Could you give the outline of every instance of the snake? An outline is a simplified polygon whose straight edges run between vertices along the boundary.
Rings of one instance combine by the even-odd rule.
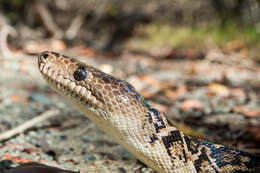
[[[136,90],[132,85],[125,81],[107,74],[96,68],[86,64],[74,58],[69,57],[53,51],[43,51],[38,56],[38,64],[39,70],[48,85],[70,102],[102,130],[113,139],[149,167],[160,173],[200,173],[204,172],[213,173],[235,173],[260,172],[260,156],[256,155],[227,146],[210,142],[195,138],[186,135],[168,120],[165,115],[161,113],[150,105]]]

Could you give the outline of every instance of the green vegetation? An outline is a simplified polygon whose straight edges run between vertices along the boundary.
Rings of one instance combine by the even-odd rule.
[[[175,27],[168,24],[151,24],[143,27],[141,30],[143,37],[136,37],[133,41],[136,48],[145,49],[152,47],[163,47],[167,46],[176,47],[183,46],[200,47],[204,47],[208,45],[208,43],[213,43],[220,47],[224,47],[227,42],[234,40],[238,40],[242,41],[246,45],[253,45],[258,47],[260,42],[260,30],[258,31],[256,27],[246,26],[247,27],[238,26],[238,24],[232,24],[228,23],[230,24],[225,26],[215,25],[208,25],[197,27],[181,27],[179,26]]]

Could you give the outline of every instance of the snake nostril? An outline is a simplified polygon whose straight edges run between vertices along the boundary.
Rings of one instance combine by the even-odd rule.
[[[46,53],[42,54],[42,57],[45,59],[49,58],[48,57],[48,55],[49,54]]]

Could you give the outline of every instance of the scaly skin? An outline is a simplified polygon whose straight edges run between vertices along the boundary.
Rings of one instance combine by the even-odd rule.
[[[252,154],[244,152],[217,144],[190,138],[189,136],[185,135],[167,120],[167,118],[157,110],[151,107],[136,91],[133,86],[126,82],[115,78],[95,68],[73,59],[54,52],[46,51],[40,54],[38,60],[39,68],[44,78],[51,87],[71,102],[101,129],[147,165],[159,172],[164,173],[176,173],[225,172],[229,173],[234,172],[260,172],[260,158]]]

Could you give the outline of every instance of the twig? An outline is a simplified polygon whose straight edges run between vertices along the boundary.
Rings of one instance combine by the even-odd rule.
[[[13,36],[17,36],[17,33],[15,29],[9,25],[5,25],[1,27],[0,32],[1,41],[0,42],[0,50],[2,53],[4,58],[8,59],[9,58],[19,57],[19,54],[13,53],[9,50],[7,43],[8,42],[7,39],[9,35]]]
[[[82,14],[81,14],[75,17],[71,23],[70,27],[69,27],[65,33],[65,37],[70,40],[74,39],[81,27],[84,21],[84,19],[86,15],[86,13]]]
[[[13,129],[0,134],[0,141],[2,141],[10,138],[18,134],[23,132],[28,129],[34,126],[38,123],[54,116],[58,115],[60,111],[56,109],[52,110],[49,110],[32,119],[28,121],[23,124],[20,125]]]
[[[53,34],[53,37],[58,39],[62,38],[63,34],[63,32],[54,21],[52,16],[50,12],[46,6],[45,1],[37,1],[37,4],[36,2],[35,7],[42,21],[45,28],[52,34]]]
[[[3,56],[3,59],[12,59],[16,58],[17,59],[22,58],[20,57],[25,55],[24,54],[19,52],[20,53],[15,53],[10,50],[8,43],[8,36],[17,37],[18,35],[17,30],[8,23],[10,23],[6,16],[4,15],[0,12],[0,52]]]

